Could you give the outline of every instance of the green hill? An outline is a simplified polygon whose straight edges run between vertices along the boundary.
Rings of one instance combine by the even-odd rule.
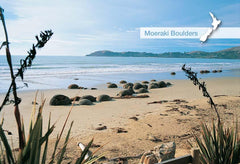
[[[236,47],[234,47],[226,49],[220,51],[212,52],[196,51],[181,53],[183,52],[172,52],[158,53],[160,54],[155,53],[137,52],[133,52],[129,51],[127,52],[114,52],[106,50],[102,51],[97,51],[87,55],[85,56],[97,56],[102,57],[100,56],[107,57],[153,57],[172,58],[207,58],[226,59],[240,59],[240,46]]]

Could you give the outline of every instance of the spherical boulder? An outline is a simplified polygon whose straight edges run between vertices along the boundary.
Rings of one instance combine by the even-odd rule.
[[[145,88],[141,88],[136,92],[139,93],[148,93],[148,90]]]
[[[79,89],[79,86],[76,84],[72,84],[68,86],[68,89]]]
[[[123,90],[121,91],[116,95],[122,97],[124,96],[131,95],[134,94],[129,90]]]
[[[149,82],[147,81],[142,81],[142,84],[149,84]]]
[[[201,70],[200,73],[202,74],[206,73],[210,73],[210,71],[208,70]]]
[[[118,86],[116,84],[112,83],[108,85],[108,88],[117,88]]]
[[[96,97],[95,97],[91,95],[85,95],[80,98],[82,99],[87,99],[91,101],[92,102],[96,102]]]
[[[143,85],[139,83],[134,83],[133,88],[133,89],[137,90],[138,89],[143,88]]]
[[[149,89],[154,89],[159,88],[159,85],[156,83],[150,83],[149,85]]]
[[[166,83],[167,86],[171,86],[172,84],[169,82]]]
[[[128,82],[124,80],[122,80],[118,83],[122,84],[126,84]]]
[[[81,97],[77,96],[74,97],[69,99],[72,101],[79,101]]]
[[[168,86],[167,85],[164,81],[162,81],[158,82],[158,84],[159,88],[163,88]]]
[[[82,99],[79,101],[79,105],[93,105],[92,101],[91,101],[87,99]]]
[[[145,84],[141,86],[143,86],[143,88],[148,89],[148,85]]]
[[[71,102],[70,98],[64,95],[56,95],[52,97],[50,101],[50,105],[54,106],[63,105],[70,105],[71,103]]]
[[[133,83],[127,83],[123,85],[124,90],[125,89],[128,89],[128,87],[133,87]]]
[[[97,98],[97,101],[101,102],[104,101],[109,101],[113,99],[109,96],[104,94],[103,95],[99,95]]]

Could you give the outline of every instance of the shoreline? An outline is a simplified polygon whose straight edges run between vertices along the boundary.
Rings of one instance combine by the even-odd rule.
[[[214,77],[210,76],[207,74],[200,74],[199,72],[200,78],[198,75],[198,77],[201,81],[208,80],[221,79],[236,78],[240,78],[240,70],[238,70],[235,76],[222,76],[222,73],[214,73],[215,76],[217,74],[219,75]],[[66,90],[69,85],[74,84],[79,84],[80,80],[72,80],[72,83],[68,83],[65,88],[53,88],[55,89],[48,88],[32,89],[25,87],[22,90],[21,88],[19,89],[18,90],[19,93],[30,92],[42,91],[61,90]],[[118,80],[112,80],[114,81],[108,80],[110,81],[106,80],[101,82],[100,81],[96,83],[93,85],[80,85],[80,86],[88,88],[86,89],[88,90],[92,88],[105,89],[107,88],[106,82],[112,82],[117,84],[118,86],[120,80],[127,80],[123,78],[118,78]],[[170,78],[164,78],[158,79],[160,78],[155,78],[158,82],[159,81],[163,81],[170,82],[185,80],[189,80],[182,71],[178,71],[184,76],[181,76],[181,78],[176,77],[176,75],[170,75],[170,72],[164,74],[168,74]],[[154,79],[153,77],[152,79],[150,78],[146,79],[142,78],[142,80],[138,80],[128,81],[134,83],[143,81],[144,80],[150,81],[150,80]],[[0,92],[0,96],[2,96],[7,92]],[[145,74],[146,73],[138,73],[142,75],[141,76]],[[22,83],[20,80],[19,83]],[[213,73],[209,73],[212,74],[214,74]],[[121,89],[121,86],[120,87]]]
[[[71,136],[71,141],[68,146],[70,151],[78,151],[77,142],[81,142],[85,143],[94,137],[96,141],[95,143],[101,145],[110,141],[112,142],[104,148],[108,153],[108,157],[130,155],[146,151],[164,142],[171,141],[173,136],[179,136],[186,135],[190,129],[197,126],[200,122],[199,117],[210,121],[214,113],[208,113],[207,116],[203,114],[211,111],[210,106],[207,102],[207,99],[203,97],[201,91],[198,90],[198,87],[194,86],[190,80],[186,79],[184,80],[167,80],[173,84],[169,87],[149,90],[149,98],[117,99],[107,102],[96,103],[90,106],[84,106],[74,105],[64,133],[65,136],[71,121],[74,121]],[[56,127],[51,137],[53,141],[57,134],[59,133],[67,114],[72,106],[50,106],[49,102],[52,97],[57,94],[62,94],[70,97],[81,96],[89,94],[95,96],[102,94],[107,94],[114,97],[122,89],[118,88],[108,89],[104,83],[98,90],[61,89],[53,90],[40,90],[37,99],[39,105],[41,101],[41,94],[44,94],[46,101],[43,112],[44,120],[43,129],[46,129],[49,115],[51,112],[51,122],[56,123]],[[210,94],[216,103],[223,104],[227,103],[229,108],[234,107],[227,110],[228,114],[233,109],[239,114],[240,109],[234,105],[240,104],[240,77],[221,78],[213,78],[201,79],[201,81],[205,81]],[[22,100],[19,108],[25,124],[25,131],[28,132],[29,119],[31,114],[33,100],[36,92],[34,91],[26,91],[17,93]],[[17,143],[16,123],[13,114],[13,105],[9,105],[4,107],[0,114],[1,118],[4,116],[4,128],[14,133],[12,137],[15,147]],[[189,146],[184,148],[185,139],[180,137],[176,139],[177,145],[177,156],[187,154]],[[162,142],[152,142],[147,139],[150,134],[161,138]],[[190,112],[183,116],[177,112],[166,112],[173,108],[177,108],[184,113]],[[126,129],[129,132],[117,134],[115,131],[118,127]],[[167,100],[168,102],[160,104],[148,104],[148,102]],[[94,130],[101,125],[107,126],[107,130],[99,131]],[[196,106],[197,107],[189,111],[180,105]],[[226,122],[232,122],[232,115],[222,115],[226,117]],[[176,104],[174,101],[176,99],[187,101],[187,103]],[[138,117],[139,121],[130,120],[129,117]],[[119,151],[112,152],[109,150],[116,148]],[[0,93],[1,101],[5,95]],[[149,128],[146,124],[150,124],[154,127]],[[213,97],[216,95],[225,95],[227,96]],[[72,159],[76,154],[70,154]],[[169,136],[169,139],[163,139]]]

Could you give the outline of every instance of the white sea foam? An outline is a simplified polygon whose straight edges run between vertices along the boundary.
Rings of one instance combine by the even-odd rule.
[[[225,71],[227,73],[217,74],[210,74],[207,76],[231,76],[230,70],[240,70],[240,60],[218,59],[185,59],[167,58],[135,57],[38,57],[33,62],[33,66],[24,72],[24,79],[37,89],[51,87],[55,86],[57,88],[66,88],[66,85],[73,82],[73,78],[79,78],[82,84],[95,84],[98,82],[104,82],[107,80],[112,80],[112,81],[121,79],[140,80],[153,78],[161,76],[161,78],[169,79],[174,78],[185,78],[185,77],[181,70],[182,64],[187,64],[187,66],[191,67],[193,71],[199,72],[201,70],[216,70],[220,69]],[[1,57],[0,64],[0,92],[6,88],[8,88],[8,81],[10,80],[9,69],[5,61]],[[14,72],[16,73],[19,66],[19,59],[22,57],[13,58],[14,68]],[[171,76],[169,72],[177,72],[177,76]]]

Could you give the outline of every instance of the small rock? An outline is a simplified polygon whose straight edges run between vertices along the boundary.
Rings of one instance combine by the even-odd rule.
[[[154,147],[154,154],[161,159],[161,161],[169,160],[170,159],[174,158],[176,150],[176,146],[175,142],[168,142],[170,143],[165,143],[159,146]]]
[[[200,73],[202,74],[206,73],[210,73],[210,71],[208,70],[201,70]]]
[[[108,88],[118,88],[118,86],[116,84],[112,83],[108,85]]]
[[[156,82],[156,80],[154,79],[152,79],[151,82]]]
[[[134,121],[138,121],[138,118],[136,117],[131,117],[128,119],[133,119]]]
[[[80,87],[76,84],[72,84],[68,86],[68,89],[78,89]]]
[[[222,72],[222,70],[217,70],[217,72]]]
[[[97,144],[96,144],[92,143],[91,146],[91,148],[98,148],[102,146]]]
[[[142,81],[142,84],[149,84],[149,82],[147,81]]]
[[[70,105],[71,103],[71,102],[70,98],[64,95],[56,95],[52,97],[50,101],[50,105],[56,106],[59,105]]]
[[[175,72],[171,72],[171,75],[176,75],[176,73]]]
[[[122,84],[126,84],[128,82],[124,80],[122,80],[118,83]]]
[[[91,90],[97,90],[97,88],[91,88]]]
[[[147,139],[153,142],[161,142],[162,140],[157,138],[157,137],[154,136],[150,134],[150,136],[149,134]]]
[[[85,95],[80,98],[82,99],[87,99],[91,101],[92,102],[96,102],[96,97],[95,97],[91,95]]]
[[[166,83],[167,86],[171,86],[172,84],[169,82]]]
[[[79,101],[79,105],[93,105],[92,101],[91,101],[87,99],[82,99]]]
[[[113,130],[117,133],[128,133],[128,131],[123,128],[117,128]]]
[[[217,70],[213,70],[212,73],[217,73]]]
[[[79,78],[74,78],[74,80],[79,80]]]
[[[33,106],[34,104],[37,105],[38,105],[38,103],[33,101],[32,102]]]
[[[95,128],[95,130],[99,130],[99,131],[107,129],[107,127],[105,126],[102,126]]]
[[[111,101],[113,99],[109,96],[104,94],[103,95],[99,95],[97,98],[97,101],[101,102],[104,101]]]

